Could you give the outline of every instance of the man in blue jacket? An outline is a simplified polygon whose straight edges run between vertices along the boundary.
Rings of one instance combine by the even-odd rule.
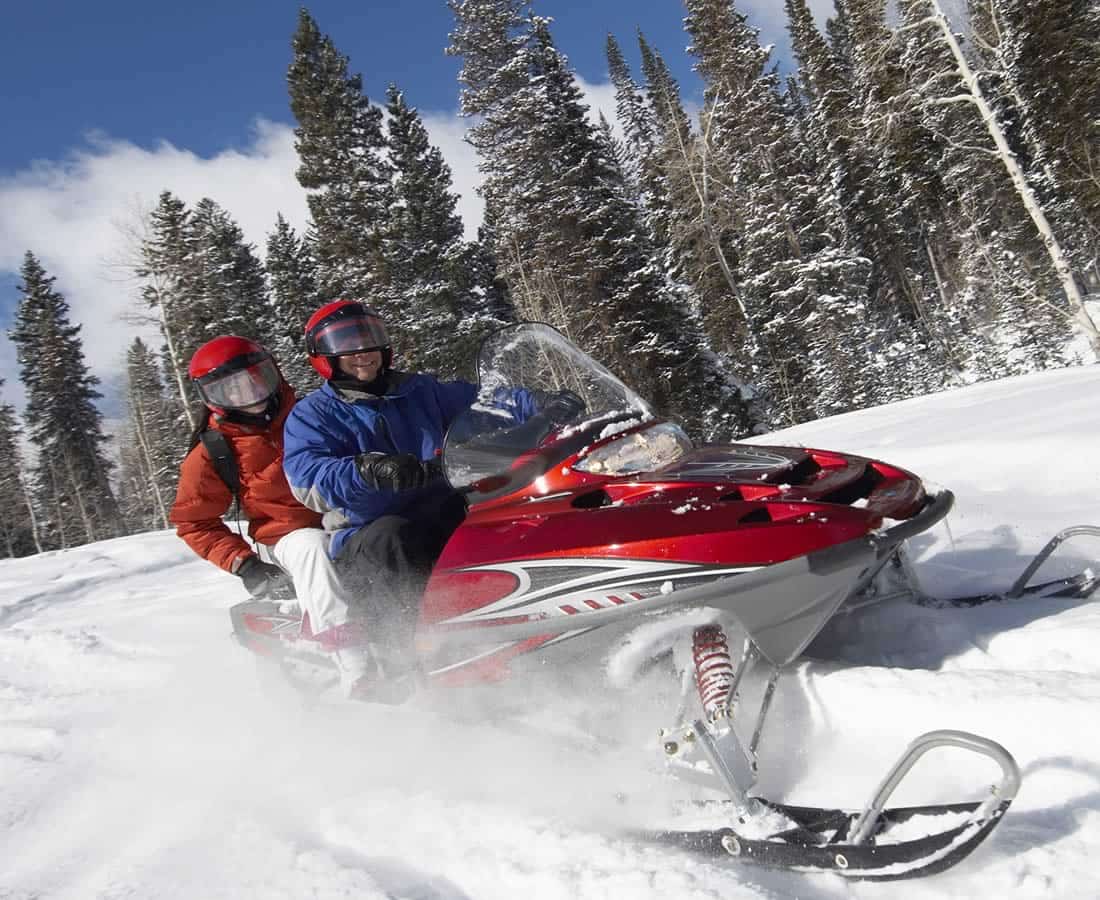
[[[293,493],[301,503],[323,514],[324,527],[333,534],[329,551],[348,580],[358,580],[365,607],[360,618],[342,627],[342,634],[324,636],[335,648],[345,694],[367,700],[378,682],[391,676],[370,653],[364,619],[370,622],[369,644],[408,655],[419,599],[434,562],[465,513],[465,501],[442,480],[437,460],[448,425],[475,400],[476,386],[462,381],[442,382],[429,375],[398,372],[392,369],[392,348],[383,319],[359,302],[339,299],[320,308],[306,324],[306,347],[312,365],[326,383],[298,403],[286,421],[284,467]]]
[[[477,387],[465,381],[442,382],[429,375],[392,370],[392,346],[383,320],[358,301],[338,300],[324,305],[307,321],[305,339],[310,362],[326,383],[295,405],[284,426],[284,468],[294,496],[306,506],[323,514],[323,525],[333,536],[329,548],[343,580],[364,602],[357,618],[322,637],[335,652],[346,694],[357,699],[397,699],[411,679],[398,676],[413,665],[412,640],[421,596],[432,568],[449,537],[465,516],[465,499],[443,481],[438,458],[448,426],[476,400]],[[568,422],[585,407],[572,392],[547,393],[514,388],[492,400],[522,423],[538,411],[555,423]],[[379,660],[378,650],[390,656]]]

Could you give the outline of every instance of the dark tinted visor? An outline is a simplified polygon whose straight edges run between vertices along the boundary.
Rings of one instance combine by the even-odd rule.
[[[337,356],[378,349],[389,346],[389,338],[384,324],[380,318],[355,307],[346,307],[350,311],[339,310],[316,325],[307,336],[309,353],[316,356]]]

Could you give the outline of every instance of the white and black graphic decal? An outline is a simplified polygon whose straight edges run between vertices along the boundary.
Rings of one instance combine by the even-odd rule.
[[[466,572],[501,572],[511,574],[517,581],[517,586],[509,595],[477,609],[454,617],[441,624],[476,623],[520,615],[534,620],[560,616],[582,616],[587,612],[610,609],[680,586],[753,571],[757,566],[722,567],[690,563],[638,560],[610,560],[605,559],[541,559],[495,563],[461,569]]]

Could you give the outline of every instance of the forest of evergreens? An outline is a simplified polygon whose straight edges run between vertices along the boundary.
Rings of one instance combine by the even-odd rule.
[[[143,223],[131,274],[140,286],[134,305],[157,323],[159,346],[135,338],[127,353],[127,423],[113,442],[104,435],[97,380],[85,364],[79,325],[31,248],[24,259],[19,310],[11,332],[28,403],[22,415],[0,404],[1,554],[14,556],[165,526],[196,410],[185,370],[192,351],[215,335],[235,332],[271,347],[291,383],[302,392],[317,386],[302,347],[302,324],[323,301],[359,297],[383,313],[396,337],[401,367],[469,378],[479,337],[511,320],[551,322],[700,440],[723,440],[971,382],[1059,366],[1096,363],[1100,341],[1088,303],[1100,290],[1100,8],[1099,0],[967,0],[965,22],[947,22],[935,0],[835,0],[835,14],[821,31],[804,0],[784,0],[795,63],[785,77],[735,1],[684,0],[688,51],[705,89],[701,110],[693,117],[661,51],[638,33],[636,55],[609,34],[606,61],[616,100],[615,122],[590,116],[574,72],[529,0],[449,0],[455,19],[447,51],[461,61],[460,107],[479,160],[485,215],[475,241],[466,240],[448,165],[430,138],[411,99],[394,83],[383,98],[367,98],[354,65],[304,8],[292,34],[287,86],[310,222],[302,235],[278,217],[262,251],[247,243],[231,212],[211,197],[189,207],[167,185]]]

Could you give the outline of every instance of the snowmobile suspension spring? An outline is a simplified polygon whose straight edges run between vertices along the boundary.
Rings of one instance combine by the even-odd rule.
[[[725,633],[720,625],[709,625],[695,629],[693,636],[693,657],[695,669],[695,681],[705,716],[711,719],[726,712],[730,692],[735,678],[735,669],[731,658]]]

